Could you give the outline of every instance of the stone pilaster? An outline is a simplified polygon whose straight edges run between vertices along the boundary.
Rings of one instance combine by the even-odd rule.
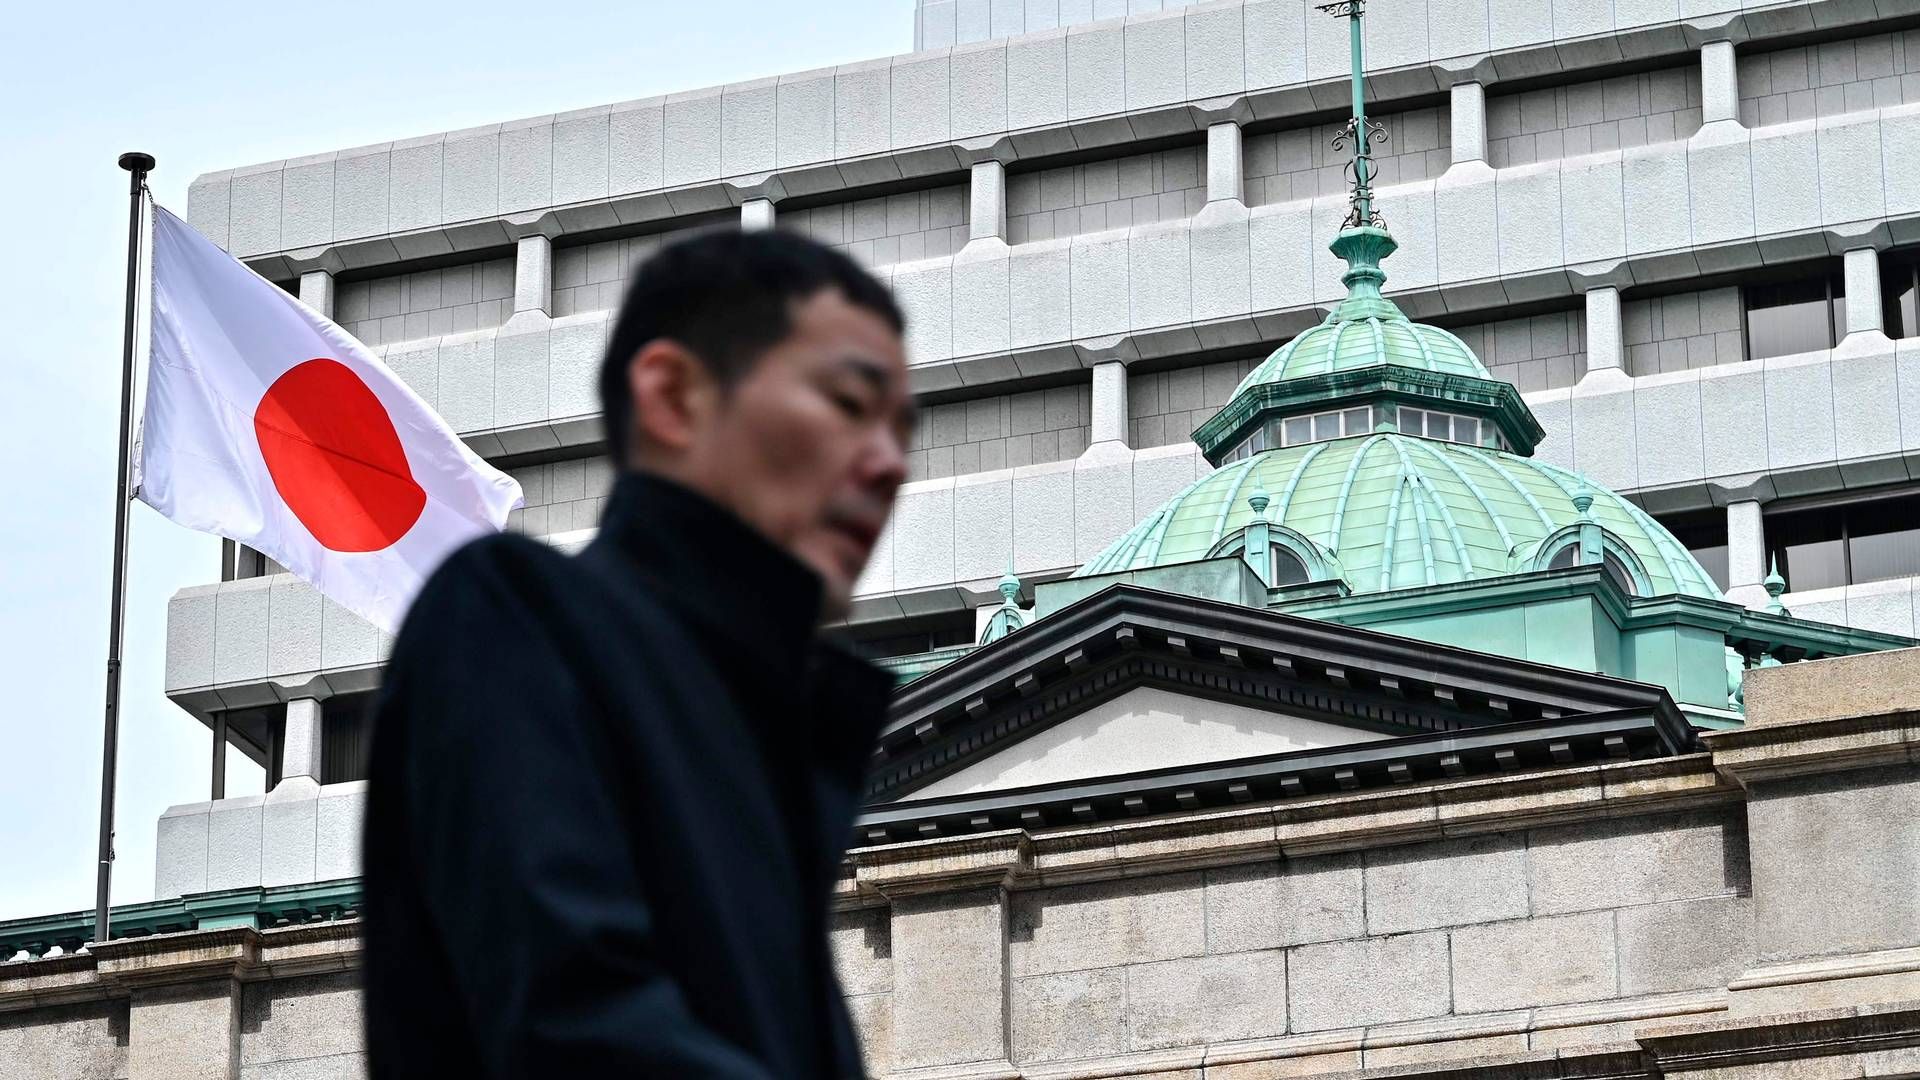
[[[517,246],[514,309],[515,314],[538,311],[543,314],[550,314],[552,290],[552,241],[544,235],[537,233],[521,237]]]
[[[1585,378],[1607,378],[1625,374],[1625,355],[1620,296],[1618,287],[1607,285],[1590,288],[1585,295],[1586,350],[1587,364]]]
[[[321,702],[312,698],[297,698],[287,702],[282,748],[281,781],[285,782],[296,777],[305,777],[316,782],[321,774],[323,731]]]
[[[1846,322],[1842,334],[1882,333],[1884,329],[1878,252],[1869,246],[1846,251],[1844,255],[1845,306]]]
[[[970,205],[969,240],[995,239],[1005,240],[1007,233],[1006,208],[1006,181],[1004,165],[995,159],[975,163],[972,167],[969,189]]]
[[[775,224],[775,209],[772,201],[765,198],[753,198],[745,201],[741,207],[741,228],[745,231],[759,231],[773,228]]]
[[[1210,125],[1207,132],[1206,162],[1207,198],[1209,203],[1223,201],[1244,202],[1243,134],[1240,125],[1233,121],[1224,121]]]
[[[897,900],[892,909],[891,936],[893,958],[892,1045],[895,1070],[1010,1061],[1007,949],[1008,901],[1004,887],[993,885],[964,891],[910,896]]]
[[[299,299],[317,313],[329,319],[333,319],[335,293],[333,275],[327,270],[313,270],[302,273],[299,283]]]
[[[1464,82],[1453,85],[1451,93],[1452,163],[1456,165],[1468,162],[1484,162],[1487,156],[1486,111],[1485,88],[1481,82]]]
[[[1732,42],[1723,40],[1704,43],[1700,50],[1700,70],[1702,91],[1703,125],[1718,122],[1738,122],[1738,80],[1735,50]]]
[[[1761,502],[1753,500],[1731,502],[1727,508],[1727,532],[1729,577],[1728,599],[1755,608],[1765,607],[1770,599],[1762,584],[1767,572],[1766,546]]]

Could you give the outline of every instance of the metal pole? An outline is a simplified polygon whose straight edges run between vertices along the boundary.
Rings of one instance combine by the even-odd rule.
[[[142,204],[146,178],[157,162],[152,156],[138,151],[120,155],[118,165],[130,173],[130,194],[127,268],[118,441],[117,478],[109,637],[106,670],[101,796],[94,942],[106,942],[110,936],[110,896],[114,841],[114,814],[125,595],[134,376],[135,332]]]
[[[1354,3],[1350,13],[1350,52],[1352,99],[1356,146],[1356,185],[1358,196],[1359,226],[1369,225],[1371,211],[1370,160],[1367,126],[1364,103],[1364,71],[1362,19],[1364,10],[1363,3]]]

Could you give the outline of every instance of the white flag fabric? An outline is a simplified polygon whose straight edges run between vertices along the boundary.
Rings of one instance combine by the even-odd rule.
[[[425,402],[352,336],[221,250],[178,218],[155,205],[150,363],[138,466],[138,498],[181,525],[229,538],[262,552],[346,608],[393,633],[423,581],[452,550],[475,536],[500,529],[523,498],[519,484],[475,455]]]

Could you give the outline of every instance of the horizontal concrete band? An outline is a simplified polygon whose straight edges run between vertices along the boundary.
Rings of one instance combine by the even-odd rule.
[[[1920,239],[1920,104],[1752,130],[1726,122],[1681,142],[1495,170],[1471,161],[1433,180],[1384,189],[1378,202],[1401,247],[1387,265],[1391,293],[1416,317],[1567,297],[1589,286],[1650,284]],[[1284,340],[1318,319],[1318,308],[1339,298],[1341,265],[1319,240],[1336,232],[1346,207],[1338,197],[1246,208],[1233,201],[1212,203],[1194,218],[1011,246],[977,239],[954,256],[880,267],[907,310],[916,387],[925,393],[992,386],[1080,369],[1108,357],[1128,361],[1203,353]],[[593,377],[610,318],[604,311],[554,318],[523,310],[503,327],[375,347],[380,354],[482,452],[519,453],[594,441]],[[1614,472],[1595,479],[1627,487],[1667,484],[1664,475],[1641,480]]]
[[[524,231],[580,231],[734,206],[751,197],[813,194],[963,169],[976,159],[1040,156],[1198,130],[1212,117],[1276,118],[1336,108],[1345,103],[1348,48],[1342,25],[1286,0],[1251,0],[1114,20],[252,166],[201,176],[189,192],[190,221],[242,257],[289,254],[274,271],[369,266],[507,242]],[[1382,101],[1431,95],[1460,80],[1524,79],[1561,71],[1684,53],[1707,40],[1793,35],[1896,13],[1855,3],[1769,4],[1720,0],[1576,0],[1549,5],[1477,0],[1419,0],[1382,7],[1367,17],[1371,90]]]

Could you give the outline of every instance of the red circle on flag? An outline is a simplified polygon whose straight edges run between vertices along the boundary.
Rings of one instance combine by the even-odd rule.
[[[299,363],[279,377],[266,392],[253,417],[256,437],[276,489],[297,518],[324,547],[338,552],[365,552],[386,548],[407,534],[425,507],[426,493],[413,479],[402,443],[384,406],[360,377],[346,365],[326,357]]]

